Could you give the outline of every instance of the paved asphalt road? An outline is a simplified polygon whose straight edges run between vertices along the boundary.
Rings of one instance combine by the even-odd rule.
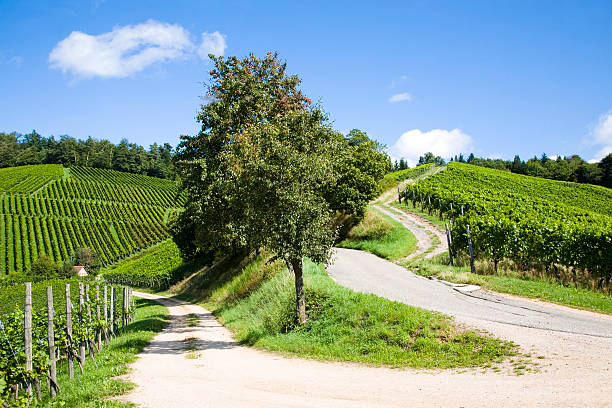
[[[329,274],[341,285],[363,293],[372,293],[392,300],[458,317],[496,322],[525,327],[601,337],[612,338],[612,318],[578,311],[572,311],[557,307],[537,304],[533,302],[506,298],[480,290],[469,292],[458,290],[439,281],[432,280],[416,275],[402,267],[366,252],[348,249],[336,248],[334,256],[334,261],[328,268]]]

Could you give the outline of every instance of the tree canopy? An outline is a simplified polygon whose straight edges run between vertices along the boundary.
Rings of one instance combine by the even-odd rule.
[[[177,220],[173,228],[177,243],[183,252],[191,256],[251,247],[265,247],[284,259],[295,276],[296,290],[296,315],[300,324],[306,321],[304,291],[302,277],[302,259],[307,256],[317,262],[326,262],[336,234],[332,227],[335,210],[362,214],[368,201],[376,195],[376,183],[390,167],[390,161],[377,143],[369,139],[365,133],[355,130],[346,137],[333,130],[325,113],[298,90],[299,77],[286,74],[286,64],[280,61],[277,54],[268,53],[263,59],[250,55],[243,59],[210,56],[214,64],[206,96],[209,103],[201,107],[198,117],[201,129],[197,136],[183,136],[177,150],[176,165],[181,177],[188,204]]]
[[[65,134],[57,139],[53,136],[43,137],[34,130],[30,133],[25,135],[14,133],[0,133],[0,168],[25,165],[44,164],[61,164],[67,166],[73,165],[109,169],[164,178],[173,178],[172,158],[173,148],[168,142],[161,145],[154,143],[147,150],[142,146],[123,139],[116,145],[107,140],[97,140],[90,137],[84,140],[78,140]]]

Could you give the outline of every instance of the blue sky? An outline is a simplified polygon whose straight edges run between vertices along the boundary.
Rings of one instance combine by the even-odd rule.
[[[394,157],[406,156],[411,161],[429,149],[442,156],[472,151],[481,156],[510,158],[519,153],[523,159],[546,152],[550,156],[578,153],[587,160],[599,158],[612,150],[612,1],[524,1],[276,2],[192,1],[155,2],[114,0],[33,2],[0,1],[0,131],[30,132],[33,128],[45,136],[67,134],[79,138],[107,138],[117,143],[123,137],[144,145],[166,142],[176,145],[179,134],[194,134],[198,129],[195,118],[210,64],[198,54],[212,51],[239,56],[276,51],[287,61],[289,71],[303,78],[302,88],[310,98],[320,101],[340,132],[357,127],[388,146]]]

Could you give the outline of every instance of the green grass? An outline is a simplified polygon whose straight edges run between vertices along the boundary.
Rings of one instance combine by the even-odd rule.
[[[136,355],[144,349],[157,332],[161,331],[168,322],[168,309],[152,301],[143,299],[136,299],[137,308],[135,312],[134,320],[126,327],[126,331],[115,339],[96,356],[96,363],[88,359],[85,366],[85,373],[81,375],[77,365],[75,369],[75,379],[69,380],[66,366],[62,363],[58,368],[58,380],[60,387],[60,391],[55,401],[62,401],[65,407],[127,407],[133,405],[120,402],[107,400],[107,398],[123,394],[133,388],[132,384],[123,381],[115,377],[128,373],[127,365],[136,360]]]
[[[339,247],[357,249],[367,251],[389,260],[393,260],[408,256],[416,249],[416,240],[413,234],[399,222],[384,214],[374,209],[369,208],[364,219],[350,230],[347,238],[338,244]]]
[[[235,262],[228,261],[220,265],[202,270],[172,289],[181,298],[201,303],[215,314],[223,324],[232,330],[239,342],[262,349],[297,356],[323,360],[350,361],[395,367],[417,367],[438,368],[483,366],[502,361],[505,357],[516,353],[516,347],[511,343],[459,329],[451,319],[441,314],[420,309],[369,294],[356,293],[335,283],[326,273],[322,266],[306,261],[304,269],[308,322],[303,326],[296,326],[294,315],[295,295],[293,277],[280,261],[269,263],[270,255]]]
[[[410,264],[411,270],[423,276],[435,276],[441,279],[457,283],[464,283],[475,284],[492,291],[547,301],[557,304],[609,314],[612,314],[612,296],[607,294],[587,289],[561,285],[550,277],[549,279],[532,276],[528,278],[524,276],[513,276],[516,272],[501,270],[496,274],[474,274],[470,272],[469,266],[453,267],[448,265],[448,254],[443,254],[431,260],[423,261]]]

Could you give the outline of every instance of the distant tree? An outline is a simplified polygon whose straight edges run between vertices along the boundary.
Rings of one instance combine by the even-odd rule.
[[[471,163],[474,159],[475,157],[473,153],[470,153],[470,154],[466,162],[467,163]]]
[[[359,218],[363,216],[367,204],[379,194],[378,182],[391,167],[390,157],[384,152],[385,146],[369,138],[365,132],[354,128],[344,139],[339,141],[340,151],[335,160],[338,178],[335,184],[330,186],[325,195],[327,201],[333,210],[355,215]]]
[[[458,160],[461,163],[465,163],[465,161],[464,157],[462,153],[460,153]]]
[[[520,155],[515,155],[512,164],[510,168],[510,170],[514,173],[522,174],[524,171],[524,164],[521,160],[519,156]]]
[[[50,278],[58,275],[59,265],[50,257],[48,255],[42,254],[32,263],[31,268],[31,273],[35,276]]]
[[[434,163],[438,165],[444,165],[445,163],[444,159],[439,156],[435,156],[432,152],[426,152],[424,156],[420,156],[419,159],[419,165],[425,164]]]
[[[19,150],[19,146],[17,138],[15,134],[0,133],[0,167],[10,167],[15,165]]]
[[[72,254],[71,259],[73,265],[84,266],[88,273],[92,274],[97,274],[101,267],[101,262],[99,257],[96,252],[92,249],[87,247],[81,247],[75,249],[74,253]]]
[[[601,184],[609,188],[612,188],[612,153],[610,153],[602,159],[598,165],[601,173]]]

